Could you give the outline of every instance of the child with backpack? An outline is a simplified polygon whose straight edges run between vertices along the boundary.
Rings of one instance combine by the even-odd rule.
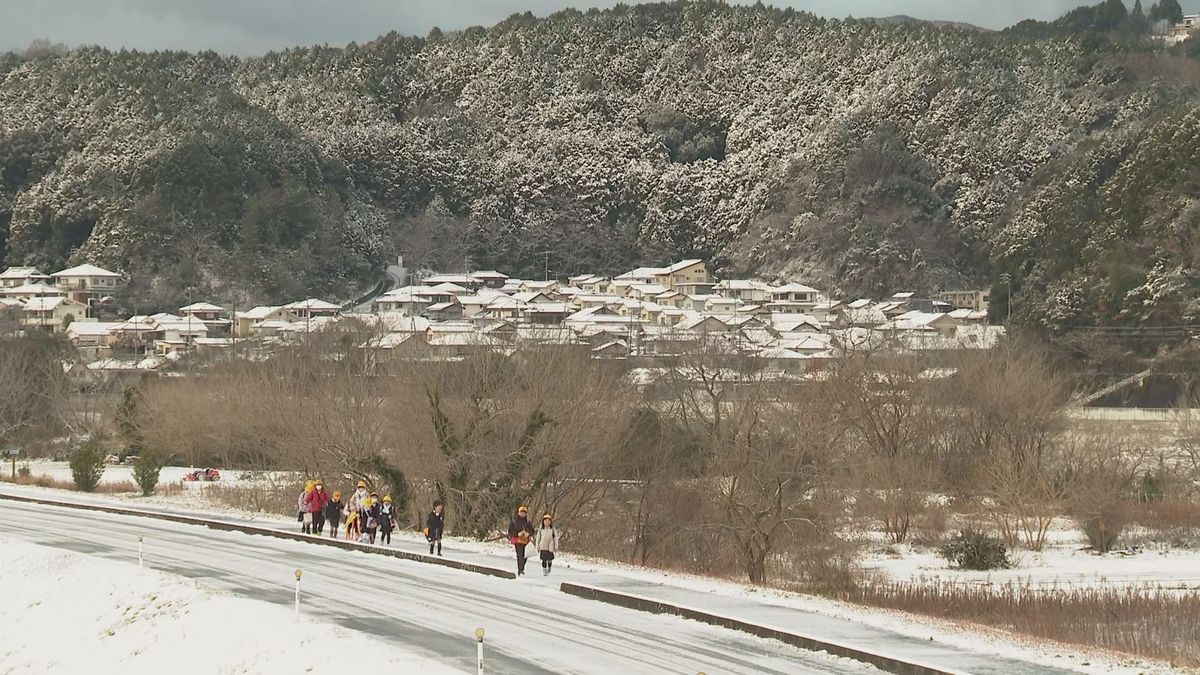
[[[383,503],[379,509],[378,522],[380,530],[380,542],[384,545],[390,545],[391,541],[391,533],[395,525],[395,514],[391,496],[388,495],[383,498]]]

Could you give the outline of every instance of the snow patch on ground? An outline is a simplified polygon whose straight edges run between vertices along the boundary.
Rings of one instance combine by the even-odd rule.
[[[4,569],[0,591],[0,616],[7,617],[0,639],[0,675],[107,672],[185,675],[219,673],[290,674],[307,672],[450,673],[461,672],[351,631],[302,617],[298,624],[289,610],[270,604],[219,594],[188,580],[139,567],[0,538],[0,569]]]

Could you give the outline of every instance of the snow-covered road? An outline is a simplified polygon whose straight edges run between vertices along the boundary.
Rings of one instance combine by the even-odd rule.
[[[872,670],[865,665],[670,616],[639,613],[559,593],[556,580],[542,578],[534,562],[530,578],[504,580],[420,563],[275,539],[127,516],[6,502],[0,532],[8,537],[136,564],[137,535],[144,535],[147,566],[198,580],[245,597],[288,605],[293,599],[293,569],[303,569],[304,611],[332,623],[369,634],[465,670],[474,670],[474,629],[480,626],[487,631],[488,672],[501,673],[696,673],[845,673]]]

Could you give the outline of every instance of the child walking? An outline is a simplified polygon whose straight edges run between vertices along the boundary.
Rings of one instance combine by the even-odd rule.
[[[338,534],[339,526],[343,511],[345,505],[341,502],[341,492],[336,490],[332,493],[332,497],[325,507],[325,515],[327,524],[328,524],[331,538],[337,538]]]
[[[390,545],[391,541],[391,533],[395,525],[395,516],[391,496],[388,495],[383,498],[383,503],[379,510],[378,522],[380,530],[380,540],[382,545]]]
[[[535,535],[535,544],[538,550],[543,570],[543,576],[550,575],[552,565],[557,549],[557,543],[558,539],[556,530],[552,525],[552,518],[551,514],[544,514],[541,524]]]
[[[436,554],[442,557],[442,538],[444,531],[444,521],[443,504],[441,500],[434,500],[432,507],[432,511],[427,515],[425,533],[430,545],[430,555],[434,554],[436,544]]]
[[[362,524],[362,534],[361,543],[366,543],[375,544],[377,531],[379,524],[380,504],[378,502],[378,494],[373,492],[362,503],[363,505],[359,513],[359,519]]]

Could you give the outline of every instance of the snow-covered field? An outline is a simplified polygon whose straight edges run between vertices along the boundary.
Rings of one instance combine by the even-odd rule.
[[[6,618],[0,634],[0,674],[87,673],[224,673],[273,674],[353,672],[358,673],[451,673],[459,671],[353,632],[303,617],[298,624],[290,611],[278,606],[216,593],[192,581],[139,567],[12,540],[0,539],[0,615]]]
[[[1086,542],[1080,534],[1077,539],[1058,540],[1051,543],[1041,552],[1018,550],[1010,552],[1011,568],[984,572],[953,569],[934,549],[904,545],[872,548],[861,560],[864,569],[880,573],[892,579],[920,582],[935,581],[980,584],[1014,584],[1036,589],[1041,588],[1160,587],[1168,589],[1200,589],[1200,550],[1150,547],[1117,551],[1099,555],[1087,549]]]
[[[58,480],[71,481],[72,477],[69,465],[65,462],[41,460],[18,461],[18,467],[28,466],[33,476],[44,476]],[[132,465],[107,465],[101,479],[102,483],[134,482]],[[171,483],[180,483],[185,475],[197,469],[202,469],[206,467],[169,467],[163,468],[160,474],[160,484]],[[239,477],[242,472],[237,470],[221,470],[221,480],[217,483],[192,483],[188,487],[197,488],[203,485],[213,485],[217,484],[228,485],[243,482]]]

